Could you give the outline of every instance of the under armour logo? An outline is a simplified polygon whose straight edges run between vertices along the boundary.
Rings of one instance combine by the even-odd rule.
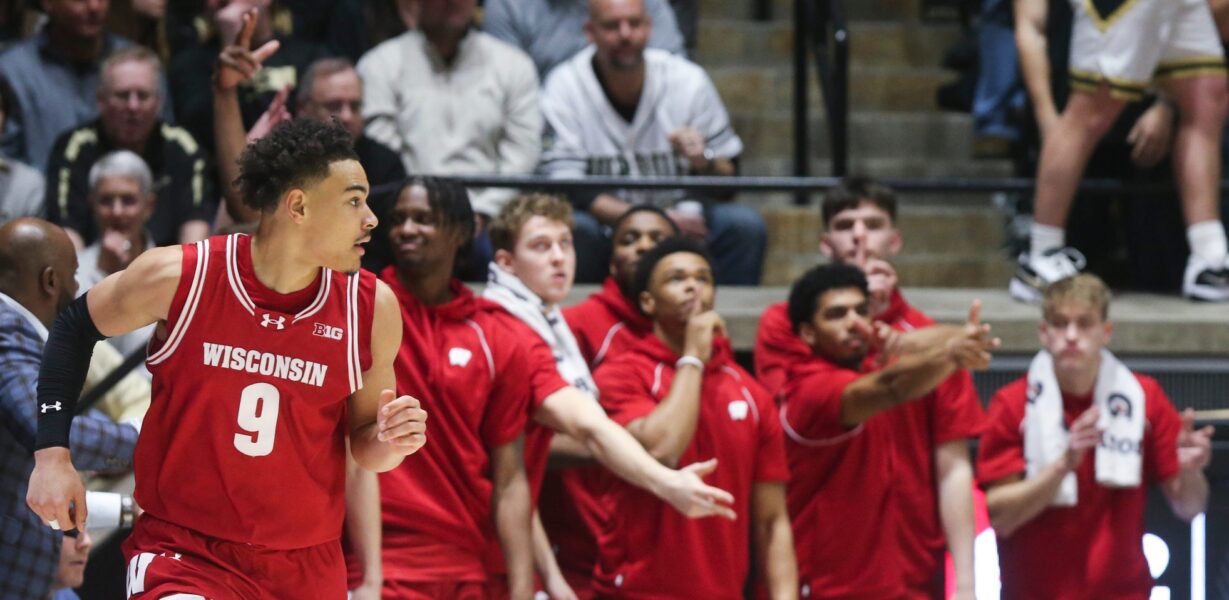
[[[285,316],[280,316],[275,319],[269,314],[264,314],[262,320],[261,325],[266,328],[268,327],[275,326],[277,330],[281,330],[285,329]]]
[[[736,421],[745,420],[748,414],[749,406],[745,400],[736,400],[729,403],[728,410],[731,419]]]
[[[40,413],[45,414],[50,411],[60,411],[62,408],[61,403],[58,401],[53,404],[41,404]]]
[[[465,367],[472,358],[472,353],[469,349],[455,347],[450,349],[448,356],[450,365],[454,366]]]

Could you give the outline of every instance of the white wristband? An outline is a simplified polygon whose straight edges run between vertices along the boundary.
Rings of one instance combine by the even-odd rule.
[[[86,501],[89,517],[89,529],[103,529],[119,527],[121,522],[122,510],[122,497],[119,493],[86,491]]]
[[[676,369],[680,369],[684,366],[689,365],[695,366],[702,372],[705,368],[705,363],[698,357],[690,355],[685,355],[678,359],[675,364]]]

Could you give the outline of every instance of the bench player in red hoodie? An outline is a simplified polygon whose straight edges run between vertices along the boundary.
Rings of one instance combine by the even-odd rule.
[[[653,334],[603,363],[596,374],[603,407],[665,465],[719,459],[721,466],[710,479],[734,495],[735,520],[688,520],[668,509],[660,500],[618,481],[608,491],[610,522],[601,543],[596,585],[601,596],[624,598],[685,598],[740,599],[753,569],[773,599],[797,598],[798,581],[784,485],[788,476],[780,423],[771,398],[735,361],[720,318],[712,309],[715,291],[711,262],[701,242],[677,236],[664,241],[641,258],[632,287],[642,311],[653,319]]]
[[[580,351],[592,372],[606,358],[618,354],[652,332],[651,322],[627,295],[639,258],[662,240],[678,234],[678,229],[662,209],[652,205],[639,205],[630,209],[615,222],[612,232],[613,251],[609,275],[600,290],[584,301],[562,311]],[[540,499],[543,526],[556,550],[559,567],[580,600],[593,597],[592,577],[598,554],[598,532],[605,515],[597,493],[606,485],[608,474],[602,466],[588,465],[572,468],[547,471]]]
[[[957,596],[970,599],[973,592],[973,475],[967,439],[977,435],[984,415],[970,375],[964,370],[954,373],[922,401],[910,403],[900,412],[911,416],[899,420],[898,441],[899,458],[910,465],[896,488],[901,494],[900,505],[910,526],[900,530],[906,580],[915,598],[942,598],[943,592],[944,549],[951,552],[955,568]],[[901,336],[906,346],[925,347],[960,332],[960,327],[934,327],[934,321],[907,303],[896,284],[896,275],[888,261],[902,249],[902,238],[894,223],[896,214],[896,196],[890,189],[864,178],[849,178],[826,193],[822,209],[825,230],[819,248],[834,261],[861,267],[869,280],[870,306],[873,319],[906,334]],[[791,329],[785,302],[770,306],[761,317],[755,348],[756,377],[773,393],[785,383],[788,365],[809,356],[809,349]]]
[[[425,443],[425,413],[413,397],[397,397],[393,361],[402,338],[397,301],[388,288],[358,266],[377,220],[367,205],[368,181],[354,154],[349,134],[340,125],[295,119],[245,149],[238,183],[245,202],[262,215],[256,234],[213,237],[195,244],[149,250],[123,271],[109,276],[58,316],[48,342],[39,384],[40,417],[35,470],[31,476],[28,504],[52,526],[84,528],[86,516],[81,481],[71,463],[67,433],[94,341],[154,323],[159,326],[146,363],[153,374],[153,402],[143,424],[135,455],[136,499],[145,511],[125,545],[129,598],[198,597],[221,598],[345,598],[346,585],[341,545],[347,448],[362,468],[387,472]],[[256,61],[249,55],[235,69],[250,69]]]

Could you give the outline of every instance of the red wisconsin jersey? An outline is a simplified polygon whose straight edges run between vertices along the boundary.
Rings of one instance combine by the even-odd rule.
[[[984,419],[984,413],[970,374],[962,369],[949,377],[930,394],[895,408],[886,415],[896,453],[897,480],[893,488],[905,525],[898,530],[903,558],[902,565],[905,581],[918,588],[928,585],[942,566],[942,554],[947,546],[938,510],[934,450],[941,444],[978,435]],[[812,361],[810,350],[792,330],[785,302],[769,306],[762,316],[757,334],[755,357],[757,377],[767,387],[778,392],[784,388],[792,365]],[[903,332],[930,326],[935,322],[920,311],[908,304],[898,289],[893,292],[890,307],[874,318]]]
[[[152,406],[144,420],[135,455],[136,500],[146,511],[161,519],[215,538],[278,549],[303,548],[339,538],[344,514],[346,398],[362,387],[362,373],[369,368],[375,279],[371,273],[349,275],[323,269],[309,288],[290,294],[278,294],[259,283],[252,269],[249,236],[233,234],[183,246],[182,275],[168,316],[166,340],[152,342],[147,364],[153,376]]]
[[[499,546],[491,509],[493,488],[490,460],[491,449],[517,441],[525,428],[530,400],[527,348],[518,342],[519,331],[511,330],[481,307],[487,303],[455,280],[450,283],[455,299],[440,306],[426,306],[402,285],[393,266],[380,275],[400,300],[404,335],[395,365],[399,392],[417,397],[430,415],[430,443],[397,468],[380,475],[380,491],[383,519],[383,568],[386,581],[486,581],[485,557],[490,545]]]
[[[751,536],[754,486],[759,483],[784,483],[788,478],[781,427],[770,397],[735,363],[727,340],[720,338],[714,342],[713,353],[703,375],[698,421],[694,436],[678,462],[683,466],[717,457],[720,466],[704,479],[710,484],[734,495],[735,522],[720,518],[690,519],[645,490],[612,478],[609,494],[609,528],[602,533],[596,586],[602,596],[625,598],[687,598],[740,599],[751,567]],[[596,374],[602,404],[613,420],[623,426],[651,414],[670,391],[679,357],[654,336],[649,336],[627,351],[606,361]]]
[[[579,349],[593,372],[607,358],[627,349],[645,336],[652,333],[652,321],[644,315],[625,297],[613,277],[607,277],[600,292],[592,294],[588,299],[562,311],[565,319],[576,339]]]

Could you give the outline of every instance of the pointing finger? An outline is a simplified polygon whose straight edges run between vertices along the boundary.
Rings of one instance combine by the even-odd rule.
[[[243,24],[235,43],[246,49],[250,49],[258,14],[258,9],[251,9],[242,16]]]
[[[258,62],[256,63],[262,63],[275,53],[280,47],[280,42],[276,40],[270,40],[252,53],[252,58]]]

